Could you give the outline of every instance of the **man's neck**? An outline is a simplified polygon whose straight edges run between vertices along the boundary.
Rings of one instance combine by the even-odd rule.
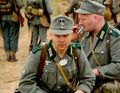
[[[100,32],[103,27],[105,23],[104,20],[96,27],[97,28],[93,31],[92,36],[93,34],[93,38],[96,38],[97,34]]]
[[[54,47],[54,44],[53,47],[57,55],[62,59],[64,57],[65,53],[67,50],[68,49],[60,50],[58,48]]]

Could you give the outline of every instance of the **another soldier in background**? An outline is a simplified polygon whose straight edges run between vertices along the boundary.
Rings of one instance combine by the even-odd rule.
[[[65,12],[65,15],[68,16],[69,16],[71,13],[74,21],[74,25],[75,25],[73,29],[73,32],[74,34],[73,35],[77,34],[76,35],[76,39],[72,40],[74,42],[80,42],[82,38],[82,36],[83,38],[86,33],[83,33],[82,30],[82,28],[78,28],[79,29],[77,30],[81,30],[81,32],[79,32],[80,34],[79,35],[75,32],[77,31],[74,31],[74,29],[77,29],[75,28],[79,26],[79,23],[78,14],[75,13],[75,9],[76,11],[80,6],[82,0],[72,0],[71,3],[68,8]]]
[[[104,16],[106,20],[110,21],[112,18],[116,24],[118,22],[117,19],[117,14],[119,11],[119,7],[118,0],[94,0],[92,1],[96,1],[106,6],[105,12]]]
[[[23,27],[23,18],[20,12],[20,8],[24,7],[23,6],[23,2],[20,0],[0,0],[0,21],[2,32],[3,39],[4,43],[4,49],[6,53],[7,57],[7,61],[12,62],[17,61],[16,56],[17,55],[15,55],[18,50],[18,45],[19,33],[20,25],[21,23]]]
[[[65,15],[68,16],[70,15],[68,14],[73,14],[73,16],[74,24],[78,24],[78,17],[76,13],[74,11],[80,7],[80,2],[83,0],[72,0],[67,10],[65,11]]]
[[[120,32],[118,29],[111,27],[107,21],[105,21],[104,17],[104,13],[105,7],[104,5],[94,1],[90,0],[84,0],[86,1],[81,3],[81,7],[77,10],[75,12],[79,14],[78,16],[80,20],[79,21],[80,25],[82,25],[84,29],[85,33],[86,31],[87,33],[85,37],[82,41],[81,44],[87,56],[89,62],[91,66],[96,77],[96,84],[92,93],[120,93],[120,84],[118,81],[119,78],[120,80]]]
[[[33,47],[34,47],[39,44],[40,41],[40,44],[45,44],[43,43],[47,42],[47,31],[49,27],[50,23],[50,15],[52,14],[52,10],[50,0],[28,0],[26,1],[25,10],[25,15],[28,20],[28,23],[30,27],[31,33],[31,37],[30,48],[29,50],[31,51]]]

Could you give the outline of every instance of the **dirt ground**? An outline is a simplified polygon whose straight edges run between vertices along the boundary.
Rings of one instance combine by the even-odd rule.
[[[3,47],[3,40],[1,34],[0,37],[0,93],[15,93],[13,92],[16,87],[17,89],[18,83],[18,79],[19,81],[20,75],[26,58],[27,58],[29,51],[28,53],[28,48],[30,40],[29,36],[28,35],[27,26],[25,25],[24,27],[20,29],[19,44],[19,51],[17,53],[17,57],[18,61],[13,63],[9,62],[6,61],[6,57]],[[26,20],[25,23],[23,24],[26,24]]]
[[[28,31],[27,22],[25,18],[24,27],[20,28],[19,43],[19,49],[16,55],[16,56],[18,60],[18,61],[13,63],[9,62],[6,61],[6,57],[5,52],[3,48],[3,40],[1,34],[0,35],[0,93],[14,93],[14,89],[18,87],[18,84],[21,73],[26,60],[28,55],[29,55],[29,53],[28,48],[29,50],[30,36]],[[65,10],[68,6],[67,7],[68,3],[69,0],[50,0],[55,2],[52,2],[53,9],[54,11],[52,17],[57,15],[59,14],[63,14]],[[24,17],[24,7],[21,11]],[[49,38],[49,29],[48,31],[48,40]]]

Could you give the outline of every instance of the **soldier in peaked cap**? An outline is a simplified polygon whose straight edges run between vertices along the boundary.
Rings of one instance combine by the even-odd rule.
[[[83,27],[85,32],[87,32],[86,36],[84,38],[81,42],[81,44],[87,56],[89,62],[91,66],[92,70],[96,77],[96,83],[94,89],[92,93],[119,93],[120,91],[120,83],[116,80],[120,78],[120,56],[119,58],[120,50],[120,31],[110,26],[108,22],[106,21],[105,20],[103,15],[104,15],[105,6],[97,2],[89,0],[86,0],[82,2],[81,7],[75,12],[79,14],[78,16],[79,18],[79,22]]]
[[[47,87],[41,85],[38,88],[37,83],[38,81],[35,80],[39,63],[42,65],[39,59],[42,55],[41,52],[42,50],[40,46],[35,47],[30,54],[27,61],[25,66],[24,67],[21,78],[19,84],[19,88],[22,93],[90,93],[93,88],[95,82],[95,77],[92,71],[85,54],[80,44],[71,44],[71,38],[73,22],[69,17],[63,16],[61,15],[56,17],[51,21],[50,32],[51,39],[46,46],[46,52],[45,50],[46,55],[45,60],[45,64],[43,68],[42,74],[39,78]],[[64,71],[65,74],[70,83],[74,89],[70,90],[66,84],[66,82],[63,77],[59,71],[59,69],[56,64],[57,61],[58,63]],[[73,49],[75,49],[78,56],[78,65],[76,66],[75,60],[74,58]],[[77,83],[76,87],[73,87],[72,83],[71,83],[76,76],[78,77],[79,82],[75,82]],[[47,88],[47,92],[45,89],[45,88]],[[76,72],[78,71],[79,73]]]

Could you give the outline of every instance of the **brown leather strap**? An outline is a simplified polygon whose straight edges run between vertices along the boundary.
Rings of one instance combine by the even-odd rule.
[[[111,62],[111,58],[110,51],[110,34],[108,33],[106,38],[107,50],[108,62],[109,64]],[[109,27],[109,31],[113,30],[112,29],[112,27]]]
[[[72,51],[74,58],[75,61],[77,74],[74,78],[73,83],[73,87],[77,88],[76,87],[77,83],[77,76],[79,72],[79,63],[78,65],[79,61],[79,60],[76,49],[74,48],[72,48]]]
[[[77,69],[79,69],[78,66],[78,59],[79,61],[78,57],[77,52],[75,48],[72,48],[72,51],[74,58],[77,70],[77,74],[79,70]]]
[[[45,62],[46,56],[46,44],[42,46],[41,54],[40,59],[40,61],[38,67],[37,74],[36,78],[39,79],[41,77],[43,70]]]

